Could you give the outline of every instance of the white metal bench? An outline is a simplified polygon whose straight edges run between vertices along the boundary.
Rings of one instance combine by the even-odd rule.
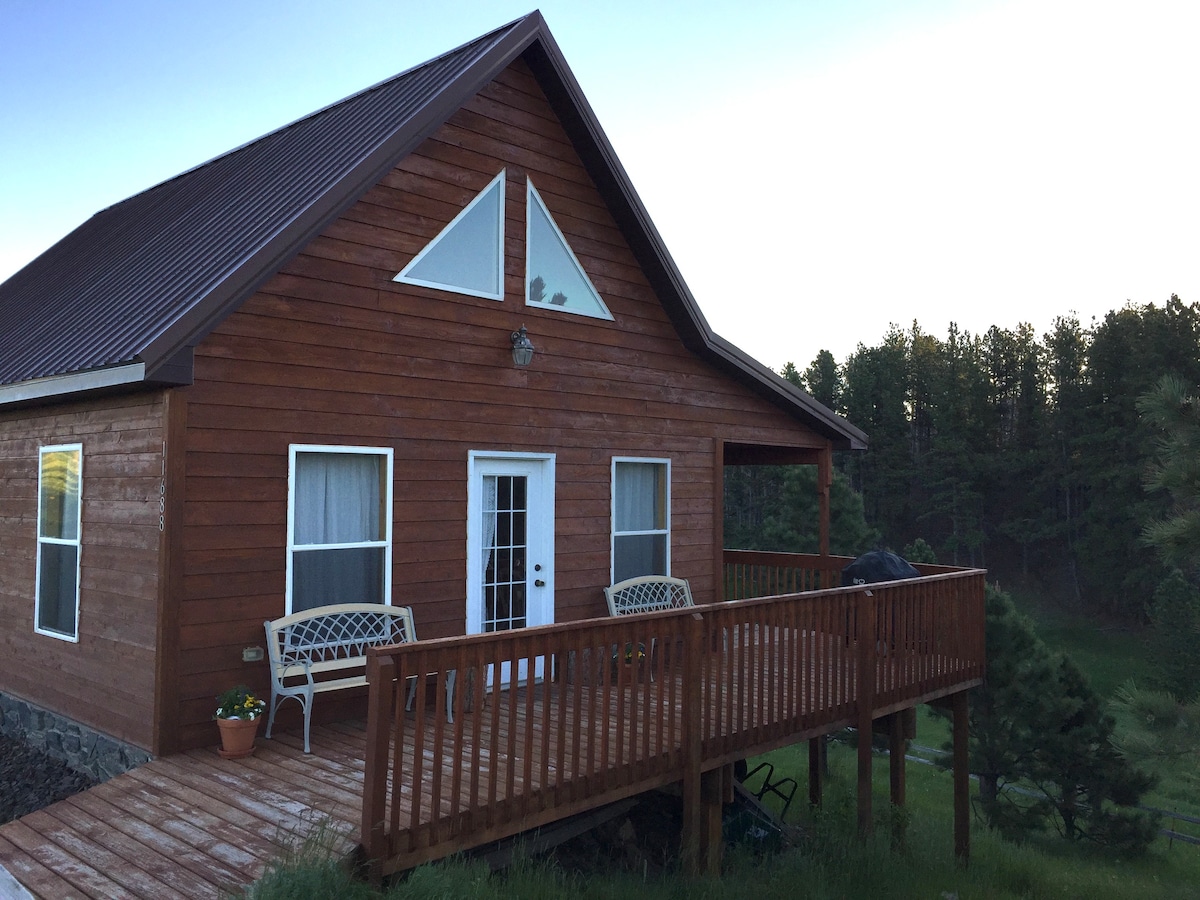
[[[270,739],[276,710],[289,697],[295,697],[302,705],[304,717],[304,749],[308,754],[312,703],[315,694],[366,685],[366,655],[368,647],[416,641],[411,608],[364,603],[351,603],[313,608],[265,623],[272,684],[272,693],[266,735]],[[452,709],[455,674],[452,670],[446,680],[446,712],[448,721],[453,721]],[[416,686],[415,677],[409,689],[407,708],[411,708]],[[318,677],[354,670],[360,672],[340,677]]]
[[[611,615],[616,616],[694,606],[688,582],[684,579],[658,575],[650,575],[631,578],[603,588]],[[655,647],[653,642],[650,649],[654,655]],[[650,677],[655,677],[651,668]]]
[[[654,575],[633,577],[604,588],[604,593],[611,613],[613,616],[694,606],[689,584],[685,579]]]

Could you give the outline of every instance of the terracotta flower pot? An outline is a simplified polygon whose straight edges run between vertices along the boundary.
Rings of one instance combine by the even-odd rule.
[[[223,758],[230,759],[241,758],[250,755],[254,752],[254,744],[259,723],[259,719],[235,719],[217,718],[217,723],[221,734],[222,746],[218,751]]]

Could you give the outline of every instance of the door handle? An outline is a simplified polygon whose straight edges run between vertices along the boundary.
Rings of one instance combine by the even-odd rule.
[[[545,581],[541,579],[537,579],[534,583],[536,587],[545,587]]]

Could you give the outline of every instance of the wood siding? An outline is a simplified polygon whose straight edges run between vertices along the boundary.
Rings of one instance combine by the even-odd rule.
[[[183,745],[213,742],[211,696],[239,680],[266,690],[266,663],[243,664],[242,647],[262,645],[262,621],[284,614],[288,444],[297,443],[386,446],[394,449],[393,602],[413,606],[421,638],[463,634],[465,613],[467,456],[470,449],[556,454],[556,620],[567,621],[605,613],[601,587],[609,582],[611,461],[615,455],[671,458],[672,573],[689,578],[698,603],[717,598],[719,538],[713,496],[720,441],[818,449],[828,446],[822,438],[686,350],[532,74],[521,61],[505,71],[360,199],[209,336],[196,350],[195,384],[187,390],[187,449],[178,672]],[[391,279],[503,168],[507,168],[505,301],[499,302],[395,283]],[[530,177],[614,317],[610,322],[524,305],[526,176]],[[520,370],[511,363],[508,334],[525,324],[537,351],[531,366]]]
[[[163,473],[162,397],[158,394],[147,394],[0,414],[0,623],[0,689],[142,748],[153,749],[157,608],[159,592],[159,502]],[[66,443],[82,443],[82,528],[78,643],[34,633],[38,466],[40,447]]]

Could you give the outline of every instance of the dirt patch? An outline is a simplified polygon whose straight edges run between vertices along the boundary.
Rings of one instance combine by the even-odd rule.
[[[677,871],[680,859],[683,812],[682,798],[669,793],[653,791],[640,796],[629,811],[559,845],[545,854],[565,871],[585,875],[609,872],[627,872],[642,877],[652,877]],[[781,825],[755,802],[742,795],[735,804],[725,807],[723,826],[726,848],[738,845],[752,853],[776,852],[803,837],[799,829]]]
[[[645,795],[625,814],[602,824],[548,851],[546,855],[565,871],[585,875],[609,871],[622,871],[652,876],[677,867],[683,818],[681,799],[661,792],[652,792]]]

